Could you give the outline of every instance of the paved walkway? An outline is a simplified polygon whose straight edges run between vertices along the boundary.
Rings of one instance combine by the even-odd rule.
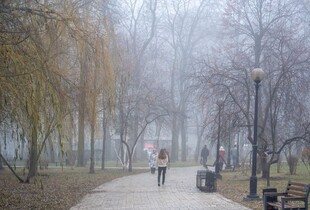
[[[196,176],[197,170],[204,169],[201,167],[188,167],[186,168],[172,168],[166,172],[166,182],[164,186],[157,187],[157,174],[146,173],[119,178],[98,187],[89,194],[85,196],[79,204],[71,208],[71,210],[82,210],[86,209],[109,210],[113,209],[117,210],[122,209],[129,210],[144,209],[181,209],[192,209],[196,210],[200,209],[221,210],[244,210],[249,209],[224,197],[217,193],[211,193],[201,192],[196,186]]]

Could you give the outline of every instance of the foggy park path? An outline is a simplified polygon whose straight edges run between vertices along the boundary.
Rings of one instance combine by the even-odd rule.
[[[94,209],[102,210],[115,209],[125,209],[127,210],[134,209],[199,209],[243,210],[250,209],[223,197],[217,193],[209,193],[201,192],[196,186],[196,176],[197,170],[204,169],[201,167],[187,167],[185,168],[172,168],[167,171],[166,178],[166,182],[164,186],[157,186],[157,174],[146,173],[119,178],[104,184],[96,188],[89,194],[84,197],[79,204],[71,208],[71,210]]]

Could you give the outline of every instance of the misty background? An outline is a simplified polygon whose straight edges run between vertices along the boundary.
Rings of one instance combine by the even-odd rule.
[[[237,144],[240,151],[240,162],[249,162],[253,137],[254,95],[254,82],[249,75],[254,68],[263,68],[266,78],[260,83],[259,104],[258,154],[262,159],[261,166],[267,174],[270,165],[294,155],[299,158],[303,148],[309,146],[309,108],[310,54],[309,50],[310,18],[310,2],[306,0],[102,0],[40,0],[36,1],[1,1],[0,12],[1,21],[0,26],[0,167],[5,159],[12,164],[18,160],[27,163],[29,168],[29,178],[35,175],[40,162],[61,162],[67,165],[83,167],[88,164],[91,173],[95,173],[95,166],[105,169],[105,161],[115,160],[126,169],[132,170],[132,161],[147,161],[149,151],[165,147],[169,152],[171,161],[199,160],[202,147],[207,144],[211,152],[210,160],[215,160],[217,140],[224,147],[228,154],[233,145]]]

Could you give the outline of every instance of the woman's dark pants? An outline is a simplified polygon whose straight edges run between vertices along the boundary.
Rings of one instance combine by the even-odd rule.
[[[165,182],[165,178],[166,170],[167,167],[158,167],[158,184],[160,184],[161,174],[162,173],[163,173],[162,180],[162,184],[166,183]]]

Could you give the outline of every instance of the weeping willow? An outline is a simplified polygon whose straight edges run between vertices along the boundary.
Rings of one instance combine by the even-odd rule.
[[[88,41],[91,53],[90,58],[90,63],[88,66],[88,77],[86,87],[86,109],[88,118],[90,125],[90,130],[91,152],[90,173],[94,173],[94,142],[96,131],[98,114],[101,101],[105,102],[103,112],[105,112],[105,116],[109,116],[110,120],[115,106],[115,76],[114,67],[111,56],[110,51],[110,41],[109,37],[111,34],[106,26],[103,34],[98,27],[94,27],[97,25],[105,25],[106,19],[102,20],[99,19],[97,23],[91,28],[92,32],[92,36],[88,37]]]
[[[68,113],[68,103],[64,96],[66,95],[67,81],[68,65],[63,65],[67,62],[63,58],[63,50],[66,45],[65,31],[66,24],[55,17],[51,18],[51,10],[40,9],[41,5],[34,3],[19,5],[13,2],[11,5],[5,5],[12,10],[20,10],[20,14],[12,13],[0,14],[5,17],[6,22],[0,25],[3,29],[0,35],[2,37],[0,45],[0,59],[1,63],[0,80],[1,114],[10,118],[14,123],[19,125],[25,133],[29,149],[28,162],[29,172],[25,181],[28,182],[30,178],[36,175],[38,162],[47,139],[53,133],[58,133],[57,138],[63,154],[63,122],[64,118]]]
[[[115,105],[115,77],[114,66],[110,47],[113,34],[109,29],[106,18],[94,21],[94,17],[88,17],[81,13],[79,1],[34,1],[26,2],[12,1],[4,5],[5,10],[0,10],[1,21],[0,28],[0,115],[8,118],[23,130],[29,151],[29,171],[26,182],[37,173],[38,162],[46,149],[47,142],[52,146],[58,143],[62,158],[66,155],[68,147],[72,147],[69,141],[72,140],[73,120],[76,99],[79,94],[78,81],[78,76],[82,69],[83,62],[78,62],[78,58],[83,58],[89,78],[86,80],[85,89],[86,112],[90,123],[93,128],[92,140],[94,138],[95,128],[100,96],[104,97],[108,113],[112,113]],[[105,30],[99,25],[104,25]]]

